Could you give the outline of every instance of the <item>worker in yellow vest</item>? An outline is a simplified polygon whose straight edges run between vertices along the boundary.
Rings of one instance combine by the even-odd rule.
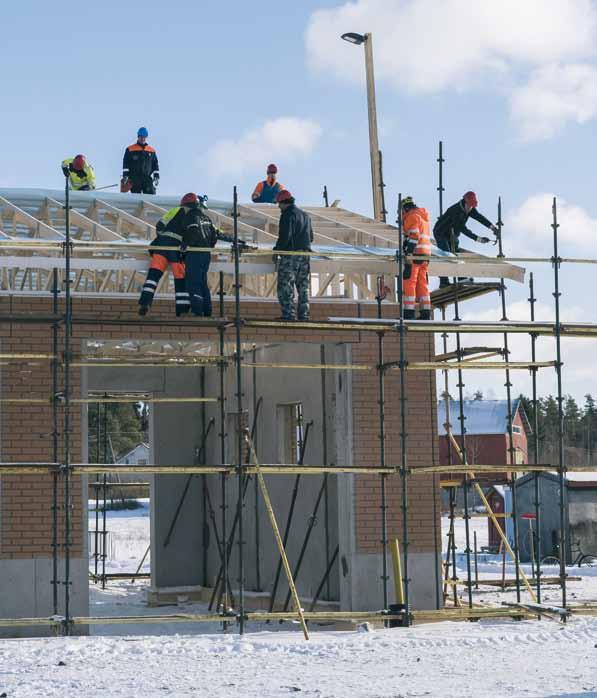
[[[79,191],[92,190],[96,188],[96,182],[95,173],[92,167],[87,161],[84,155],[79,154],[72,158],[68,158],[62,161],[62,170],[65,177],[69,178],[71,189]]]

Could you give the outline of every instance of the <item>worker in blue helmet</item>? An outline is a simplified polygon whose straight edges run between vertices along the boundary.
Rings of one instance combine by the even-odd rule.
[[[156,150],[146,142],[149,134],[146,127],[139,127],[137,134],[137,142],[127,147],[124,154],[123,163],[123,170],[121,182],[121,192],[155,194],[159,181],[159,165]]]

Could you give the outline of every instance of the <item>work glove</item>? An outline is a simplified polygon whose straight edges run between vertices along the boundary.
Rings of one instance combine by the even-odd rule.
[[[62,169],[62,171],[65,177],[69,177],[70,173],[69,167],[67,166],[63,166]]]
[[[493,224],[490,227],[491,231],[495,234],[499,234],[499,229],[497,225]]]
[[[490,242],[490,240],[488,237],[478,236],[477,239],[477,241],[481,243],[486,244]]]
[[[155,173],[153,176],[153,184],[156,189],[159,185],[159,174]]]
[[[276,268],[278,267],[280,259],[280,255],[277,254],[273,254],[272,257],[272,261]]]
[[[128,175],[124,174],[123,174],[121,179],[122,183],[126,185],[128,183],[129,179]]]

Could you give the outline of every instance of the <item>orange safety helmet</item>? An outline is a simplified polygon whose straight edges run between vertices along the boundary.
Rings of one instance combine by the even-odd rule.
[[[79,154],[74,157],[74,158],[72,162],[72,166],[74,170],[78,170],[79,171],[84,170],[86,163],[86,159],[84,155],[80,154]]]
[[[285,189],[279,192],[276,197],[276,203],[281,203],[290,202],[290,200],[294,200],[292,193]]]
[[[188,206],[199,203],[199,200],[197,194],[193,193],[187,193],[181,198],[180,205],[183,206]]]
[[[472,191],[468,191],[463,195],[463,199],[466,205],[472,208],[476,208],[478,205],[478,201],[476,193]]]

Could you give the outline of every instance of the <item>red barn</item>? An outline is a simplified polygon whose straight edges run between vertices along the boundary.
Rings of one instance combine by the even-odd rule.
[[[466,434],[467,459],[469,464],[509,465],[509,438],[506,400],[464,400],[464,411]],[[512,401],[513,424],[513,442],[515,462],[519,464],[528,463],[528,437],[531,433],[531,427],[520,400],[516,399]],[[440,440],[440,463],[447,466],[450,462],[448,455],[449,442],[446,430],[446,402],[443,400],[438,403],[438,432]],[[453,435],[459,445],[461,440],[460,434],[459,405],[457,401],[449,400],[449,418]],[[451,463],[456,464],[460,462],[457,452],[452,445]],[[487,479],[494,481],[506,478],[506,468],[503,477],[492,473]]]

